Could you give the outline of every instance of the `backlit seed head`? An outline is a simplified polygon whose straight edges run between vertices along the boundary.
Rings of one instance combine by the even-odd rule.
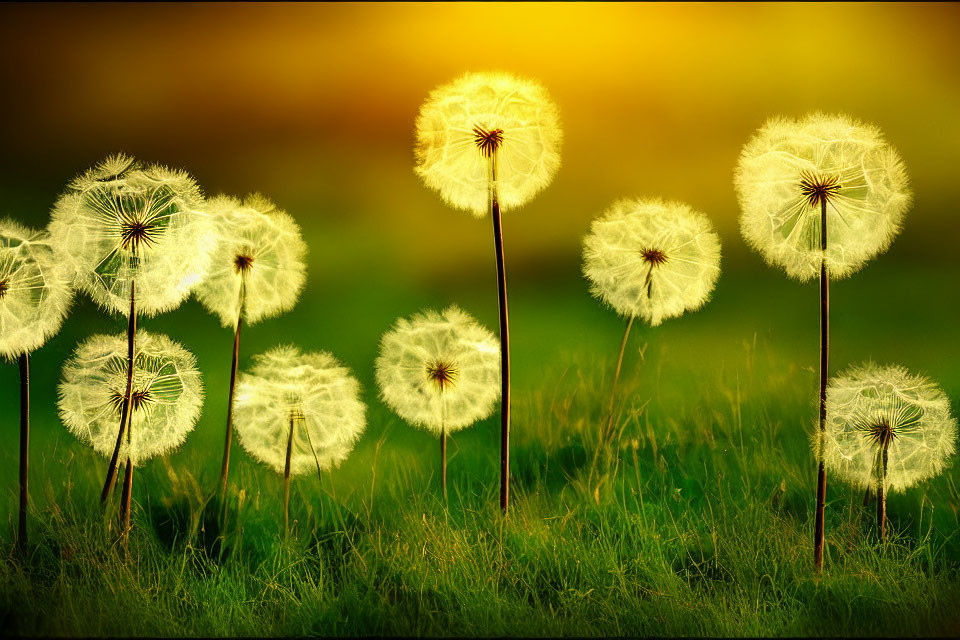
[[[71,182],[66,192],[55,204],[50,225],[51,242],[58,258],[76,274],[78,286],[87,292],[95,302],[106,310],[129,314],[130,284],[135,281],[138,314],[150,316],[172,309],[179,305],[206,273],[215,234],[211,219],[203,210],[203,198],[194,180],[184,172],[155,165],[143,168],[131,158],[120,155],[110,157]]]
[[[266,198],[253,193],[242,201],[228,196],[219,196],[208,200],[207,210],[215,222],[218,231],[216,244],[207,276],[196,289],[197,297],[210,312],[216,314],[224,327],[235,327],[239,313],[241,285],[243,289],[244,322],[250,324],[281,314],[295,305],[304,286],[306,275],[305,259],[307,250],[296,222]]]
[[[559,167],[562,135],[556,108],[540,83],[503,72],[480,72],[466,74],[432,91],[420,110],[416,124],[416,173],[451,206],[469,211],[478,217],[484,216],[488,209],[490,165],[495,156],[497,170],[496,187],[501,210],[518,208],[531,199],[551,182]]]
[[[735,185],[741,208],[741,231],[747,242],[759,252],[769,264],[783,268],[790,277],[805,280],[819,276],[822,255],[826,257],[829,277],[840,278],[852,274],[870,259],[887,249],[898,232],[911,198],[906,174],[898,153],[886,142],[878,129],[843,116],[814,113],[801,119],[773,118],[766,123],[742,150],[735,176]],[[827,211],[827,247],[825,255],[821,249],[821,208],[824,203]]]
[[[46,233],[30,230],[10,220],[1,220],[0,225],[0,356],[11,359],[39,348],[50,337],[59,331],[73,298],[72,280],[73,276],[68,267],[55,258]]]
[[[882,454],[885,447],[887,452],[887,467],[884,485],[886,489],[903,490],[940,472],[954,452],[958,425],[951,415],[949,399],[938,386],[925,377],[911,374],[903,367],[868,364],[851,368],[831,380],[827,389],[827,417],[823,442],[822,458],[827,469],[845,481],[860,488],[876,486],[881,473]],[[812,442],[815,452],[819,442],[819,435],[814,432]]]
[[[240,375],[237,383],[234,413],[234,425],[240,443],[250,455],[280,473],[284,472],[287,444],[292,421],[294,430],[291,460],[291,474],[298,475],[327,469],[337,465],[348,456],[365,428],[365,406],[360,399],[360,384],[329,352],[302,353],[296,347],[282,346],[254,357],[253,368]]]
[[[684,204],[653,199],[625,199],[616,202],[599,218],[594,221],[583,243],[583,272],[591,284],[591,293],[626,317],[640,317],[655,327],[666,319],[700,307],[708,300],[719,274],[720,250],[719,239],[707,217]]]
[[[134,464],[138,465],[153,457],[166,454],[180,446],[199,419],[203,400],[203,385],[194,356],[180,345],[163,335],[141,330],[136,335],[132,394],[130,444],[124,436],[120,461],[129,455]],[[60,417],[68,430],[103,456],[111,457],[116,443],[127,380],[127,340],[125,335],[94,335],[79,345],[63,368],[58,405]]]
[[[500,366],[499,343],[494,335],[457,307],[450,307],[443,312],[427,311],[408,319],[400,318],[381,339],[380,354],[376,361],[376,376],[382,400],[402,418],[435,434],[460,430],[490,415],[500,394]]]

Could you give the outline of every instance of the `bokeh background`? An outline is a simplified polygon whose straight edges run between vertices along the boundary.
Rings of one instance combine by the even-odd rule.
[[[310,249],[308,286],[293,312],[245,330],[242,359],[284,341],[332,351],[357,373],[371,407],[369,432],[336,478],[348,485],[369,473],[370,451],[385,434],[391,455],[429,473],[435,464],[431,439],[394,419],[377,401],[372,371],[379,336],[397,316],[457,302],[493,329],[498,319],[490,222],[449,209],[413,175],[413,121],[429,90],[467,70],[504,69],[540,79],[560,108],[565,137],[562,167],[551,187],[521,210],[506,213],[504,227],[511,309],[518,439],[537,430],[524,420],[524,399],[582,358],[613,359],[622,322],[590,297],[580,271],[580,242],[592,219],[619,196],[657,195],[685,201],[712,217],[723,241],[723,272],[712,302],[700,312],[639,333],[628,357],[628,375],[656,367],[658,379],[686,380],[681,393],[656,392],[661,408],[689,401],[706,372],[738,370],[746,345],[764,343],[790,365],[797,385],[816,390],[817,286],[792,282],[764,265],[739,237],[732,173],[741,146],[770,115],[840,110],[880,126],[904,157],[916,200],[891,250],[833,289],[833,370],[866,358],[897,362],[936,378],[954,398],[960,397],[957,206],[960,201],[960,7],[956,4],[334,4],[5,4],[0,7],[0,123],[0,214],[40,227],[67,180],[113,151],[188,169],[208,194],[262,192],[299,220]],[[177,459],[209,460],[208,485],[219,463],[232,336],[192,298],[179,309],[141,324],[182,341],[197,354],[209,392],[203,418]],[[61,428],[53,408],[60,364],[85,335],[124,328],[81,295],[63,331],[34,357],[34,453],[40,464],[104,465]],[[5,363],[0,368],[2,510],[12,532],[15,503],[17,367]],[[454,455],[474,456],[494,474],[498,446],[494,419],[459,437]],[[239,453],[234,464],[255,464]],[[815,413],[799,418],[805,429]]]

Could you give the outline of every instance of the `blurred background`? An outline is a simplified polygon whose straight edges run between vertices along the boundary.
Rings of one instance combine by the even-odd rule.
[[[796,369],[796,385],[809,387],[812,421],[817,359],[817,286],[796,283],[765,266],[740,239],[731,174],[742,145],[768,116],[843,111],[881,127],[903,156],[916,197],[903,230],[888,252],[833,289],[833,370],[866,358],[897,362],[937,378],[955,399],[960,393],[956,338],[960,143],[960,7],[956,4],[334,4],[75,4],[0,5],[0,73],[3,152],[0,156],[0,214],[40,227],[67,180],[114,151],[192,172],[207,194],[263,192],[300,222],[310,249],[308,286],[294,311],[245,330],[242,361],[282,341],[332,351],[358,374],[371,407],[369,434],[342,473],[362,476],[372,442],[389,429],[395,455],[417,457],[430,438],[401,424],[377,401],[372,372],[379,336],[397,316],[456,302],[493,329],[498,319],[490,222],[448,208],[413,175],[413,121],[429,90],[468,70],[503,69],[540,79],[560,108],[564,132],[563,165],[550,188],[504,220],[519,439],[536,426],[523,423],[524,398],[554,381],[547,376],[586,354],[604,363],[615,356],[623,324],[591,298],[580,272],[580,242],[592,219],[618,197],[652,195],[683,200],[712,217],[723,240],[723,272],[712,302],[701,311],[637,334],[628,361],[640,377],[656,362],[659,377],[695,381],[683,391],[694,394],[703,371],[737,370],[747,344],[764,341]],[[176,456],[209,454],[209,481],[219,464],[232,336],[193,299],[174,312],[142,322],[144,328],[168,333],[194,351],[206,376],[208,403],[196,433]],[[53,407],[60,365],[83,336],[125,327],[80,295],[63,331],[34,357],[34,452],[49,461],[92,455],[61,428]],[[0,367],[3,509],[15,508],[17,367],[4,363]],[[495,418],[457,438],[493,468],[497,453]],[[434,452],[415,463],[432,470]],[[642,366],[636,351],[651,343]]]

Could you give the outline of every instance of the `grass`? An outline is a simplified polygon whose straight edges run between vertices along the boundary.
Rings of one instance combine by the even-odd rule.
[[[498,416],[450,438],[448,507],[440,500],[437,440],[405,425],[376,400],[371,376],[377,336],[399,315],[445,300],[431,292],[394,288],[376,308],[357,294],[334,291],[346,305],[332,318],[307,296],[293,321],[251,328],[241,361],[285,338],[311,348],[328,347],[353,366],[366,387],[370,426],[350,460],[329,475],[296,477],[291,498],[292,538],[283,544],[282,478],[250,460],[238,447],[231,477],[231,521],[220,546],[214,509],[202,510],[206,495],[216,489],[231,337],[192,302],[170,316],[168,331],[195,350],[209,386],[205,417],[182,451],[137,470],[130,559],[124,563],[110,515],[101,515],[97,495],[106,463],[66,434],[49,406],[59,363],[77,340],[93,330],[121,330],[85,303],[48,354],[38,353],[30,555],[23,563],[14,555],[16,450],[3,452],[7,518],[0,615],[4,632],[25,635],[735,635],[956,635],[960,630],[960,486],[955,465],[937,478],[889,499],[889,541],[880,546],[874,532],[873,507],[862,507],[862,494],[834,482],[828,485],[827,546],[822,576],[811,572],[815,473],[808,442],[816,418],[816,287],[791,284],[773,273],[751,268],[749,288],[728,273],[708,308],[654,330],[636,328],[625,358],[614,444],[601,446],[610,379],[623,324],[591,301],[583,289],[518,282],[511,289],[515,375],[512,515],[498,516]],[[956,399],[960,390],[955,341],[942,318],[954,317],[956,301],[924,295],[915,282],[946,291],[957,274],[942,270],[880,267],[834,286],[833,371],[870,356],[930,374]],[[457,301],[492,328],[497,318],[490,287],[464,288]],[[901,287],[903,303],[865,321],[863,312],[889,287]],[[3,407],[15,400],[15,372],[6,367],[0,376]],[[304,318],[324,318],[324,338]],[[905,317],[914,329],[909,340],[902,331]]]

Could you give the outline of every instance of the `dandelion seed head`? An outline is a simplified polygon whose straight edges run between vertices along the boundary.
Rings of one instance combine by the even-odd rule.
[[[591,293],[623,316],[642,318],[652,326],[659,325],[663,320],[700,308],[709,298],[720,272],[720,241],[708,218],[684,204],[649,198],[619,200],[594,222],[583,243],[583,272],[591,284]]]
[[[151,458],[168,453],[180,446],[198,421],[201,411],[204,389],[194,356],[182,346],[166,336],[139,330],[135,342],[130,444],[125,434],[120,452],[121,460],[129,456],[136,466]],[[80,344],[64,366],[59,389],[59,415],[68,430],[103,456],[108,457],[113,454],[119,429],[127,378],[127,340],[125,335],[94,335]]]
[[[215,235],[213,223],[203,209],[203,198],[194,180],[185,172],[155,165],[144,168],[127,156],[112,156],[73,181],[54,206],[50,228],[51,242],[59,258],[76,273],[77,283],[99,305],[106,310],[129,314],[130,282],[135,281],[138,314],[149,316],[175,308],[182,302],[207,270]]]
[[[500,395],[500,363],[499,342],[494,335],[457,307],[451,306],[442,312],[428,311],[414,315],[411,319],[400,318],[381,339],[380,353],[376,361],[376,376],[382,400],[405,420],[438,435],[444,430],[451,432],[465,428],[490,415]]]
[[[831,380],[827,388],[827,411],[822,456],[825,467],[846,482],[861,488],[876,486],[880,473],[879,465],[883,446],[887,445],[887,469],[885,479],[885,489],[901,491],[939,473],[955,450],[957,423],[951,415],[949,399],[938,386],[925,377],[912,374],[900,366],[878,366],[872,362],[849,369]],[[815,432],[812,441],[815,452],[820,439]]]
[[[335,466],[346,458],[364,430],[366,407],[360,399],[360,385],[347,369],[328,352],[304,353],[292,346],[282,346],[255,357],[252,368],[238,377],[234,410],[234,426],[240,443],[250,455],[280,473],[284,472],[287,443],[292,420],[294,424],[294,436],[291,457],[291,474],[298,475]]]
[[[827,249],[825,255],[830,278],[842,278],[854,273],[873,257],[887,249],[898,232],[911,199],[906,172],[899,156],[876,127],[855,121],[845,116],[815,113],[800,119],[776,118],[769,120],[745,146],[741,154],[735,176],[735,185],[741,208],[741,230],[747,242],[759,252],[769,264],[783,268],[788,275],[802,281],[819,276],[821,260],[821,204],[827,203]]]
[[[502,210],[519,208],[550,184],[560,165],[560,149],[562,138],[557,109],[540,83],[503,72],[476,72],[466,74],[432,91],[420,110],[416,123],[416,173],[450,205],[483,218],[488,209],[490,159],[496,155],[498,199]]]
[[[56,260],[46,233],[30,230],[10,220],[1,220],[0,225],[0,356],[10,359],[37,349],[59,330],[71,304],[73,296],[72,275],[64,264]]]
[[[249,324],[281,314],[294,306],[304,286],[306,274],[305,260],[306,246],[302,239],[299,227],[291,217],[277,208],[265,197],[254,194],[241,201],[233,197],[219,196],[209,200],[207,208],[218,229],[216,244],[207,276],[197,288],[197,297],[208,310],[220,317],[223,327],[235,327],[239,312],[241,283],[244,291],[244,322]]]

